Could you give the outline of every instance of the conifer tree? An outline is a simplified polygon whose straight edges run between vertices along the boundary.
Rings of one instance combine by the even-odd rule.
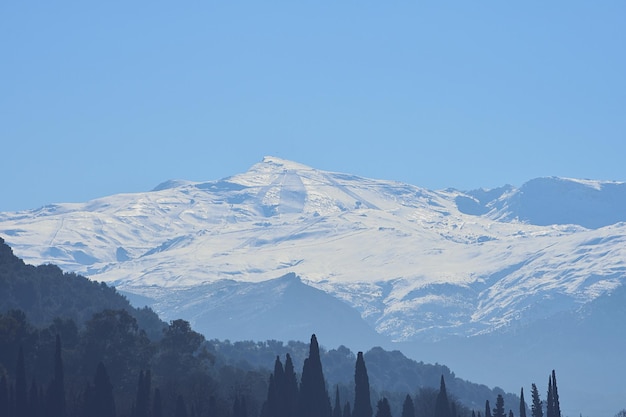
[[[342,417],[342,410],[340,400],[339,387],[338,385],[336,386],[335,401],[332,417]]]
[[[495,409],[494,407],[493,412],[493,417],[506,417],[506,415],[503,396],[499,393],[497,396]]]
[[[349,401],[344,405],[342,417],[352,417],[352,414],[350,402]]]
[[[331,407],[329,398],[326,390],[320,357],[319,347],[315,333],[311,338],[309,356],[305,359],[303,369],[299,395],[298,415],[301,417],[331,417]]]
[[[113,387],[103,362],[99,362],[94,379],[94,384],[91,394],[88,399],[90,403],[88,407],[89,415],[95,417],[115,417],[116,413],[115,400],[113,394]]]
[[[524,391],[522,386],[520,396],[520,407],[519,412],[520,412],[519,416],[522,417],[526,417],[526,405],[524,397]]]
[[[535,383],[533,383],[531,387],[532,402],[531,411],[532,417],[543,417],[543,409],[542,402],[540,399],[539,393]]]
[[[401,417],[415,417],[415,409],[413,401],[410,395],[407,394],[403,403],[402,413]],[[471,416],[474,417],[476,416]]]
[[[383,397],[382,399],[378,401],[377,406],[377,411],[375,417],[392,417],[389,403],[386,397]]]
[[[55,343],[54,368],[54,377],[48,388],[47,403],[46,402],[47,416],[50,417],[65,417],[66,411],[66,405],[64,381],[64,371],[62,357],[61,340],[59,335],[57,333]]]
[[[352,411],[352,417],[372,417],[373,412],[371,404],[369,379],[363,356],[363,352],[358,352],[355,368],[355,394],[354,407]]]
[[[509,410],[508,417],[514,417],[514,414],[512,410]]]
[[[434,417],[452,417],[451,412],[450,405],[447,394],[444,378],[442,374],[440,382],[440,389],[436,399],[435,408],[435,412]]]
[[[27,417],[28,413],[28,402],[27,389],[24,354],[23,349],[20,345],[16,367],[15,394],[15,417]]]
[[[471,417],[476,417],[476,413],[475,410],[472,410],[472,412]]]
[[[487,400],[486,399],[485,408],[485,417],[492,417],[489,401]]]
[[[560,406],[559,397],[556,379],[555,372],[555,370],[552,370],[551,378],[552,380],[552,389],[553,391],[552,396],[553,406],[554,416],[557,417],[561,417],[561,413]]]
[[[297,417],[298,398],[299,394],[298,383],[292,360],[290,355],[286,353],[286,360],[284,368],[285,401],[286,417]]]
[[[149,417],[150,413],[150,403],[151,381],[151,371],[149,370],[146,371],[140,370],[139,378],[138,382],[135,406],[135,411],[134,415],[137,417]]]
[[[556,417],[554,407],[552,380],[551,376],[550,375],[549,379],[547,396],[546,405],[546,417]]]

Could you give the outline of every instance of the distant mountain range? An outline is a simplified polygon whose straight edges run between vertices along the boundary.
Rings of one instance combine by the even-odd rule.
[[[78,204],[56,204],[29,211],[0,213],[0,234],[28,264],[55,263],[62,268],[113,284],[137,304],[152,306],[164,319],[185,318],[210,338],[256,339],[264,335],[282,340],[307,338],[312,329],[330,346],[344,344],[363,351],[371,346],[399,343],[419,360],[421,355],[469,372],[480,365],[488,381],[501,370],[487,368],[499,351],[511,370],[511,383],[523,384],[538,369],[530,363],[514,367],[515,355],[544,354],[537,362],[550,367],[552,353],[542,343],[561,333],[561,340],[576,340],[592,320],[599,346],[610,336],[616,350],[626,345],[626,332],[621,332],[626,314],[604,300],[622,296],[626,270],[626,183],[558,178],[537,178],[519,187],[506,186],[491,190],[460,191],[452,189],[433,191],[406,184],[323,171],[268,156],[245,173],[210,182],[169,181],[146,193],[114,195]],[[613,349],[597,359],[599,369],[613,358]],[[588,342],[584,352],[595,355]],[[571,356],[559,354],[555,363]],[[578,346],[563,346],[576,353]],[[566,382],[559,388],[566,394]]]

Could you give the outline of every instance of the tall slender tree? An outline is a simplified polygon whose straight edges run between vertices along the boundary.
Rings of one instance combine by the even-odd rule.
[[[440,389],[436,399],[434,417],[453,417],[451,413],[450,404],[447,394],[444,377],[442,374],[440,382]]]
[[[300,388],[298,409],[300,417],[331,417],[331,405],[325,385],[321,362],[318,342],[315,334],[312,334],[308,358],[305,359],[303,369]]]
[[[28,417],[41,417],[42,404],[42,399],[40,396],[40,392],[39,387],[35,379],[33,377],[29,391],[28,412]]]
[[[292,360],[290,355],[286,353],[286,357],[284,369],[285,398],[286,417],[297,417],[298,398],[299,394],[298,383]]]
[[[524,397],[524,391],[522,386],[520,396],[519,416],[522,417],[526,417],[526,405]]]
[[[350,403],[349,401],[344,405],[342,417],[352,417],[352,412]]]
[[[372,417],[373,412],[371,404],[369,379],[363,356],[363,352],[358,352],[355,368],[355,393],[354,406],[352,412],[352,417]]]
[[[46,407],[48,417],[65,417],[66,413],[66,405],[64,375],[64,370],[62,356],[61,340],[60,335],[57,334],[55,340],[54,369],[54,376],[48,388]]]
[[[487,400],[486,399],[485,408],[485,417],[492,417],[492,415],[489,401]]]
[[[546,417],[556,417],[554,406],[553,391],[552,380],[551,376],[549,376],[549,380],[548,387],[546,405]]]
[[[531,409],[531,413],[532,417],[543,417],[543,407],[536,384],[532,383],[531,388],[532,404]]]
[[[23,348],[20,346],[18,354],[18,358],[16,366],[15,389],[15,417],[27,417],[28,413],[28,400],[26,376],[24,353]]]
[[[342,409],[340,399],[339,388],[338,384],[336,387],[335,398],[335,403],[334,405],[332,417],[342,417]]]
[[[556,417],[561,417],[560,403],[555,373],[555,370],[552,370],[551,376],[553,393],[552,394],[553,407],[554,415]]]
[[[150,413],[150,403],[151,381],[151,371],[149,370],[146,371],[140,370],[139,378],[137,386],[137,390],[135,406],[135,417],[149,417]]]
[[[94,383],[92,392],[88,399],[90,403],[87,408],[89,411],[89,415],[95,417],[116,417],[116,410],[115,401],[113,393],[113,387],[110,381],[106,368],[102,362],[99,361],[94,379]]]
[[[410,395],[408,394],[407,394],[403,403],[402,412],[402,413],[401,417],[415,417],[415,409],[413,401]]]

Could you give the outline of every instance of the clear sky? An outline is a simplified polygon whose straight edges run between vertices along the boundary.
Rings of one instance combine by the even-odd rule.
[[[406,182],[432,189],[452,187],[462,189],[516,185],[543,175],[626,181],[626,1],[578,1],[282,1],[0,1],[0,211],[29,209],[56,202],[83,201],[116,193],[146,191],[167,179],[212,180],[243,172],[266,155],[274,155],[322,169]]]

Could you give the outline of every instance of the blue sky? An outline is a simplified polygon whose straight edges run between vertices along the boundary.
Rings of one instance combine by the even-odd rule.
[[[506,184],[519,185],[537,176],[561,176],[626,181],[626,1],[550,1],[375,2],[346,0],[309,2],[128,1],[92,2],[4,2],[0,3],[0,211],[29,209],[56,202],[82,201],[115,193],[145,191],[168,179],[211,180],[242,172],[266,155],[274,155],[323,169],[407,182],[432,189],[494,187]]]

